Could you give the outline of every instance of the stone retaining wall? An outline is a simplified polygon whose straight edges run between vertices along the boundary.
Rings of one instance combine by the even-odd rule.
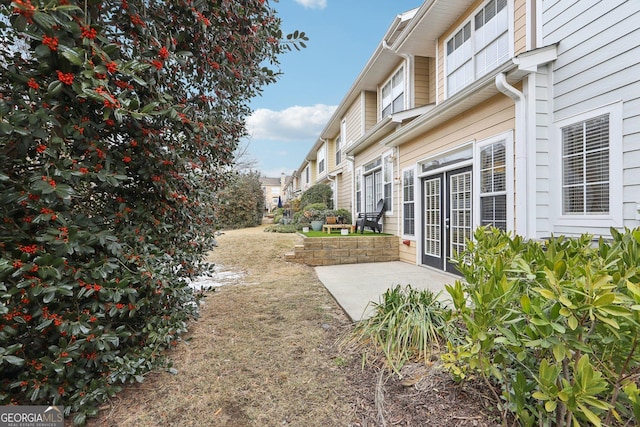
[[[303,244],[294,246],[294,252],[285,254],[286,260],[314,266],[395,261],[399,260],[399,241],[397,236],[360,237],[351,235],[347,237],[325,237],[303,238]]]

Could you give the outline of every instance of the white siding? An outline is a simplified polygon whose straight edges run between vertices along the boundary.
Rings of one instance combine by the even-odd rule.
[[[548,72],[547,67],[543,67],[535,77],[535,104],[536,116],[535,121],[536,133],[536,184],[536,237],[543,237],[551,235],[550,214],[550,197],[549,193],[550,185],[549,158],[549,139],[552,131],[550,127],[552,119],[551,102],[551,76]]]
[[[622,102],[623,109],[622,114],[623,188],[611,188],[611,191],[622,191],[623,213],[623,225],[629,227],[637,227],[640,223],[636,218],[636,203],[640,203],[640,123],[640,0],[586,0],[577,2],[573,0],[549,0],[543,2],[543,44],[558,43],[558,58],[553,65],[553,122],[616,102]],[[556,227],[551,230],[555,233],[579,234],[586,231],[599,235],[608,235],[608,229],[601,227],[587,230],[569,227]],[[541,203],[538,207],[540,229],[544,229],[545,208]],[[537,172],[544,173],[544,166],[539,161]],[[539,190],[539,203],[544,202],[543,191]],[[539,175],[537,183],[544,187],[544,181]],[[620,126],[619,122],[610,126]],[[544,151],[541,144],[538,149]],[[559,143],[552,139],[551,143]]]

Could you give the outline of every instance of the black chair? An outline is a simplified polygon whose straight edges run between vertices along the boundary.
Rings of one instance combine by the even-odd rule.
[[[385,210],[385,203],[383,199],[380,199],[377,205],[376,211],[372,212],[358,213],[358,216],[356,220],[356,232],[360,229],[361,234],[363,234],[365,226],[369,228],[374,232],[382,233],[382,225],[379,220],[381,219]]]

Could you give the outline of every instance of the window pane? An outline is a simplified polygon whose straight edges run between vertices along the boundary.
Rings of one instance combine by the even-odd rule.
[[[564,159],[563,165],[564,171],[564,176],[563,185],[574,185],[580,183],[582,183],[584,179],[583,175],[584,171],[583,164],[583,157],[573,156]]]
[[[563,214],[580,213],[584,213],[584,197],[583,186],[577,187],[565,187],[563,190]]]
[[[600,214],[609,212],[609,179],[610,174],[609,145],[609,118],[607,114],[562,128],[563,176],[563,214]]]
[[[404,94],[402,94],[395,99],[394,99],[392,108],[393,112],[396,112],[403,111],[404,107]]]
[[[586,186],[586,213],[607,213],[609,210],[609,205],[608,184],[597,184],[595,185],[590,185]]]
[[[415,235],[415,207],[414,203],[405,203],[403,211],[404,212],[403,229],[403,233],[406,235]]]

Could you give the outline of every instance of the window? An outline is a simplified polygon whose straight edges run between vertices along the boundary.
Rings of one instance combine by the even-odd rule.
[[[549,145],[549,201],[550,232],[561,233],[567,235],[579,235],[586,232],[597,235],[606,235],[611,227],[620,228],[624,227],[623,180],[623,103],[619,101],[604,106],[573,115],[555,122],[555,142]]]
[[[403,172],[403,234],[411,236],[415,235],[415,204],[414,183],[415,169],[409,169],[404,171]]]
[[[609,128],[609,115],[605,114],[567,126],[561,128],[562,138],[562,215],[575,215],[606,214],[610,212],[609,195],[610,191]]]
[[[449,96],[457,92],[473,80],[473,70],[471,40],[471,23],[467,23],[464,27],[459,30],[447,43],[446,51],[447,53],[447,59],[446,63],[447,69],[447,90]]]
[[[308,164],[307,167],[305,169],[305,184],[309,184],[310,182],[310,168]]]
[[[342,139],[342,135],[340,135],[336,138],[335,147],[335,157],[336,155],[335,162],[336,166],[337,166],[341,163],[342,159],[341,159]]]
[[[362,172],[359,168],[356,172],[356,180],[355,184],[356,190],[356,199],[355,201],[356,211],[359,212],[362,210]]]
[[[382,110],[381,117],[383,118],[393,113],[404,110],[404,69],[400,68],[393,76],[382,88],[381,95],[382,100],[381,105]]]
[[[507,7],[507,0],[491,0],[478,10],[472,19],[465,23],[446,43],[446,69],[447,95],[450,96],[456,93],[476,79],[481,77],[492,69],[501,64],[509,58],[510,51],[509,46],[509,27]]]
[[[480,149],[479,169],[480,169],[480,225],[484,226],[488,225],[507,231],[507,225],[506,156],[506,141],[501,141],[485,146]]]
[[[323,145],[317,152],[317,165],[318,175],[324,173],[326,167],[325,156],[325,145]]]
[[[515,226],[515,210],[514,205],[515,193],[514,184],[517,178],[514,177],[513,132],[509,131],[494,136],[476,143],[475,148],[473,172],[474,172],[474,192],[473,215],[474,226],[491,226],[506,231],[512,231]],[[522,200],[526,199],[526,194],[522,194]]]
[[[389,212],[393,210],[393,158],[391,154],[387,154],[384,158],[383,167],[383,189],[385,205],[385,211]]]
[[[474,38],[475,46],[476,78],[479,78],[498,65],[508,59],[509,52],[507,0],[490,0],[475,16],[474,22],[475,28]]]
[[[374,212],[378,201],[384,197],[383,191],[382,172],[382,163],[380,157],[378,159],[365,165],[363,177],[364,181],[364,208],[366,212]]]

